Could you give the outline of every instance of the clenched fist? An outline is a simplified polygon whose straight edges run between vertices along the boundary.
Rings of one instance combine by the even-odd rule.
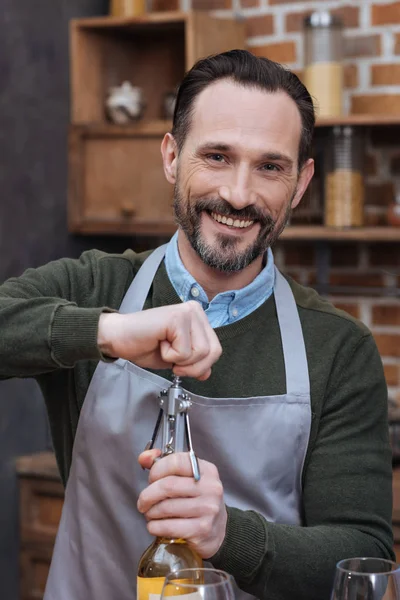
[[[150,468],[149,479],[149,486],[142,491],[138,499],[138,510],[143,513],[148,523],[147,527],[150,534],[154,536],[185,539],[203,559],[211,558],[219,549],[225,537],[227,520],[227,513],[223,495],[223,487],[216,467],[212,463],[199,459],[201,478],[198,482],[194,481],[189,453],[177,453],[166,456],[155,462],[154,458],[160,455],[160,450],[150,450],[142,453],[139,457],[139,462],[143,468]]]
[[[98,346],[105,355],[126,359],[141,367],[157,369],[172,368],[175,375],[205,380],[210,376],[212,365],[218,360],[222,351],[218,338],[209,323],[203,308],[195,300],[181,304],[161,307],[130,314],[104,313],[100,316],[98,332]]]

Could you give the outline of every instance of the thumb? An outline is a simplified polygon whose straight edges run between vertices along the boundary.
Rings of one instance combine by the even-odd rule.
[[[153,449],[151,450],[147,450],[143,452],[139,455],[138,461],[140,465],[143,469],[151,469],[156,459],[157,458],[161,456],[161,450],[159,449]]]

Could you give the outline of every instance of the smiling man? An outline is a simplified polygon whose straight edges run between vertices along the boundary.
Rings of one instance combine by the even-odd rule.
[[[26,273],[0,286],[0,377],[35,376],[44,393],[60,472],[68,487],[45,597],[49,600],[132,600],[135,596],[135,572],[141,554],[154,535],[186,539],[206,561],[233,574],[239,589],[236,597],[276,600],[328,599],[337,560],[354,556],[392,557],[391,506],[391,454],[388,439],[386,386],[379,354],[370,332],[359,322],[277,271],[271,249],[313,176],[314,165],[310,153],[315,113],[310,95],[296,76],[281,65],[239,49],[199,61],[186,75],[179,89],[172,132],[166,134],[161,147],[165,177],[174,187],[174,208],[178,229],[168,245],[143,254],[108,255],[98,251],[85,252],[78,260],[63,259]],[[194,481],[186,452],[156,460],[159,450],[142,452],[157,417],[159,391],[168,386],[173,373],[180,375],[192,398],[192,434],[202,476],[199,482]]]

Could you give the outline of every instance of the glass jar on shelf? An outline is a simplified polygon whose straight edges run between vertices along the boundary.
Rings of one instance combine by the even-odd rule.
[[[353,126],[342,125],[329,128],[325,143],[324,174],[324,205],[325,225],[335,227],[353,227],[362,226],[364,222],[364,198],[365,194],[364,175],[364,153],[365,141],[364,128]]]
[[[342,115],[343,111],[343,25],[340,18],[326,11],[316,11],[304,19],[304,83],[315,101],[318,117],[333,117]]]

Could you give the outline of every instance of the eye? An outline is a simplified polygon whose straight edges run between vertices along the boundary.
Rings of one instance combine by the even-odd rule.
[[[207,157],[207,159],[217,162],[221,162],[219,163],[225,162],[225,159],[223,155],[222,154],[214,153],[213,154],[209,154],[205,157]]]
[[[280,171],[280,167],[278,165],[271,163],[267,163],[261,166],[262,170],[267,171]]]

